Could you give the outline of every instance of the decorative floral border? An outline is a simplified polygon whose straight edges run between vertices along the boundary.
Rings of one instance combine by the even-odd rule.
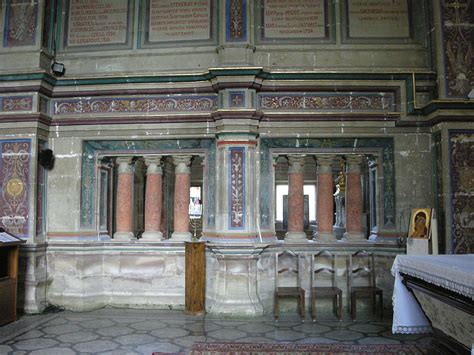
[[[4,28],[3,48],[35,45],[36,41],[36,36],[38,17],[38,1],[18,1],[8,0],[6,6],[6,10]]]
[[[165,112],[176,112],[185,111],[183,112],[208,111],[213,110],[217,108],[217,95],[158,95],[160,96],[141,97],[119,98],[104,97],[96,98],[56,99],[51,101],[51,112],[55,115],[75,115],[105,113],[134,113]]]
[[[306,110],[327,111],[331,110],[344,111],[384,111],[395,112],[395,93],[388,92],[366,93],[355,92],[353,93],[327,93],[304,93],[298,94],[294,93],[264,94],[258,94],[258,108],[265,110]]]
[[[247,40],[247,23],[246,0],[226,0],[226,42],[241,42]]]
[[[474,151],[474,130],[449,130],[449,164],[450,186],[451,222],[451,253],[456,254],[466,254],[474,252]]]
[[[245,189],[245,147],[231,147],[229,150],[229,182],[228,186],[230,186],[229,195],[229,229],[234,230],[238,229],[240,230],[245,228]]]
[[[445,72],[445,88],[447,97],[459,97],[466,98],[468,93],[472,88],[472,83],[474,80],[474,10],[474,3],[470,1],[446,0],[440,0],[441,15],[442,27],[441,25]]]
[[[22,140],[18,140],[0,140],[0,150],[1,154],[0,167],[0,186],[2,186],[0,193],[0,225],[16,236],[26,238],[29,236],[29,214],[30,210],[29,206],[31,161],[31,139]]]
[[[33,98],[32,94],[27,96],[6,96],[0,97],[0,112],[11,112],[28,111],[32,111],[33,107]]]

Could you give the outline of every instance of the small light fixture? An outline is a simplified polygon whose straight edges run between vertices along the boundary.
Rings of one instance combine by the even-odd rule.
[[[54,166],[55,159],[53,151],[50,149],[41,149],[38,154],[38,158],[39,164],[47,170],[52,170]]]
[[[53,72],[56,76],[62,76],[64,75],[66,70],[63,63],[59,63],[55,61],[52,65],[51,68]]]

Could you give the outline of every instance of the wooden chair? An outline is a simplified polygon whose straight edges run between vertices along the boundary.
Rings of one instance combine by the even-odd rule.
[[[316,297],[332,297],[333,303],[333,310],[340,321],[342,318],[342,290],[336,286],[336,274],[337,276],[336,267],[336,255],[328,251],[322,251],[312,255],[311,264],[311,313],[313,322],[315,322],[316,314]],[[317,286],[317,279],[326,279],[327,282],[328,276],[324,277],[322,276],[323,274],[330,275],[331,279],[331,286]],[[321,262],[324,262],[324,266],[320,267],[319,266]]]
[[[286,250],[280,253],[275,253],[275,282],[274,305],[274,310],[275,320],[278,321],[279,315],[279,299],[283,297],[287,298],[292,297],[296,298],[298,303],[298,311],[301,321],[304,322],[305,314],[305,291],[301,286],[299,271],[299,262],[300,256],[294,252]],[[281,286],[281,279],[285,278],[295,279],[296,286]]]
[[[374,315],[376,310],[376,297],[378,294],[379,298],[381,317],[383,320],[383,290],[377,287],[376,286],[376,275],[374,253],[370,253],[364,250],[360,250],[353,254],[349,255],[347,275],[348,277],[348,290],[350,297],[350,307],[351,317],[354,321],[356,318],[356,305],[357,297],[372,297],[373,309]],[[357,279],[365,279],[366,286],[354,286],[354,281]]]

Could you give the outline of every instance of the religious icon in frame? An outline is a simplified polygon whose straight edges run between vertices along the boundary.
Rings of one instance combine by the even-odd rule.
[[[408,234],[408,238],[415,238],[428,239],[431,237],[430,230],[430,226],[432,214],[432,208],[416,208],[412,210],[410,220],[410,224]]]

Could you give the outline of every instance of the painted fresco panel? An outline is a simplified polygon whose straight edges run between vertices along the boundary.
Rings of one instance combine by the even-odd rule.
[[[459,97],[466,98],[472,87],[474,80],[474,2],[467,0],[441,0],[443,47],[445,70],[446,96],[451,97]]]
[[[24,0],[7,0],[6,5],[6,10],[4,26],[4,30],[3,47],[15,47],[35,45],[36,41],[36,37],[38,16],[38,1]]]
[[[19,237],[27,238],[29,233],[28,223],[29,219],[29,202],[30,180],[31,144],[31,140],[2,140],[0,143],[1,158],[0,163],[0,225],[11,233]]]
[[[442,144],[442,139],[441,132],[437,132],[433,137],[434,163],[434,171],[436,172],[435,197],[435,207],[437,216],[438,230],[438,247],[439,253],[446,253],[446,235],[445,218],[444,220],[445,212],[445,196],[443,186],[443,167]]]
[[[37,164],[37,190],[36,213],[36,234],[40,234],[45,232],[45,224],[46,210],[45,206],[46,200],[46,170],[41,164]],[[40,152],[44,149],[47,149],[47,142],[39,139],[38,146],[38,152]]]
[[[104,45],[120,48],[129,47],[129,42],[133,10],[133,0],[68,0],[66,4],[65,34],[64,39],[64,47],[69,49],[84,50],[104,50]]]
[[[245,184],[245,147],[233,147],[229,149],[229,156],[230,162],[229,167],[230,171],[229,178],[230,182],[228,185],[230,186],[229,195],[229,209],[230,213],[229,220],[229,229],[233,230],[238,229],[245,229],[245,191],[246,193]]]
[[[449,131],[449,141],[450,147],[449,151],[450,171],[450,188],[451,210],[451,231],[452,245],[451,252],[454,254],[465,254],[474,253],[474,131],[453,131]]]
[[[246,7],[247,9],[247,4],[246,0],[226,0],[226,41],[231,42],[247,41],[247,14]]]
[[[348,37],[353,38],[410,38],[409,4],[407,0],[347,0],[348,32]]]

